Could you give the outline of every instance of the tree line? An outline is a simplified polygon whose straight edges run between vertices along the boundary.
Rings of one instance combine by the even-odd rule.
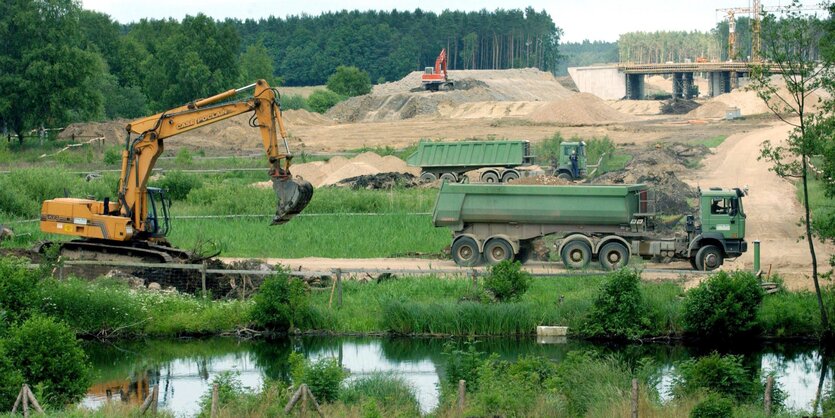
[[[339,66],[352,66],[366,71],[375,82],[398,80],[410,72],[432,66],[442,47],[448,50],[450,69],[498,69],[532,67],[554,72],[559,57],[558,46],[561,31],[546,12],[532,9],[467,12],[447,10],[439,14],[421,11],[345,11],[255,20],[216,20],[201,14],[180,19],[145,19],[127,24],[118,23],[105,14],[83,9],[76,0],[7,0],[0,7],[0,128],[22,139],[25,132],[37,127],[56,127],[71,122],[140,116],[172,107],[265,77],[272,85],[323,85]]]

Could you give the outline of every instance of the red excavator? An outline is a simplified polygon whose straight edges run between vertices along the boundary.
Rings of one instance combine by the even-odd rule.
[[[454,87],[454,82],[448,79],[447,66],[447,56],[446,49],[443,48],[436,60],[434,68],[432,67],[426,67],[424,73],[421,78],[422,84],[425,90],[431,91],[448,90],[452,90]]]

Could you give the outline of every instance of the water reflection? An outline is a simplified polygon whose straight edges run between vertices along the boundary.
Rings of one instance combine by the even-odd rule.
[[[443,346],[449,339],[300,337],[276,341],[241,342],[228,339],[216,339],[189,341],[155,341],[121,344],[89,344],[86,348],[99,375],[84,401],[84,405],[95,408],[110,399],[136,404],[141,403],[158,382],[160,386],[160,406],[180,416],[194,416],[199,410],[200,397],[207,391],[214,376],[223,371],[236,371],[245,387],[258,391],[266,378],[289,381],[288,356],[295,350],[312,359],[331,357],[338,359],[342,366],[351,371],[351,380],[377,372],[390,372],[401,376],[413,385],[422,410],[427,413],[438,403],[438,383],[445,377]],[[486,339],[477,343],[478,350],[512,360],[521,355],[532,354],[560,361],[572,350],[589,350],[604,355],[613,355],[631,367],[644,358],[651,357],[659,369],[661,379],[658,388],[662,399],[668,399],[675,363],[715,351],[742,355],[745,367],[753,373],[773,373],[787,395],[786,405],[794,409],[811,410],[821,391],[831,386],[833,375],[830,365],[831,353],[823,355],[817,347],[798,343],[726,347],[692,347],[681,345],[648,344],[642,345],[608,345],[569,340],[566,344],[542,345],[532,339]]]

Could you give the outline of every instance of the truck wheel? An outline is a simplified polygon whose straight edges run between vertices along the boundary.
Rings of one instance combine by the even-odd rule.
[[[454,241],[451,249],[452,257],[457,265],[465,267],[471,267],[480,264],[482,257],[477,244],[475,240],[469,237],[461,237]]]
[[[481,177],[482,182],[487,183],[497,183],[499,182],[499,178],[496,172],[489,171],[482,174]]]
[[[568,181],[570,181],[572,180],[572,176],[568,173],[562,172],[557,175],[557,178]]]
[[[441,180],[453,183],[458,181],[458,176],[454,173],[443,173],[440,177]]]
[[[706,245],[697,252],[695,263],[698,271],[711,271],[717,269],[722,265],[724,260],[723,258],[722,251],[717,247],[713,245]]]
[[[699,270],[696,263],[696,260],[695,255],[694,257],[690,257],[689,260],[691,266],[693,270]]]
[[[503,174],[502,178],[502,182],[507,183],[513,180],[515,180],[519,178],[519,174],[517,172],[513,171],[507,171]]]
[[[502,238],[494,238],[487,242],[484,248],[484,258],[490,265],[497,264],[502,261],[512,259],[514,256],[513,250],[511,244]]]
[[[437,176],[433,173],[429,172],[422,172],[420,176],[420,180],[423,182],[432,182],[436,180],[437,180]]]
[[[561,252],[561,258],[566,268],[573,269],[581,269],[587,266],[591,259],[592,252],[590,246],[585,241],[577,240],[573,240],[564,246]]]
[[[624,267],[629,263],[629,251],[624,245],[618,242],[611,242],[604,245],[598,254],[599,261],[604,270],[612,270]]]

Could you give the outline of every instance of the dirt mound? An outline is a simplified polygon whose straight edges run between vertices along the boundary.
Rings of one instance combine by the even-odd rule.
[[[712,98],[709,102],[719,102],[731,107],[739,108],[742,116],[772,113],[767,104],[759,97],[755,91],[748,90],[743,88],[732,91]],[[779,76],[775,76],[772,80],[773,86],[777,89],[776,93],[768,103],[778,106],[782,108],[782,102],[776,95],[786,98],[793,96],[788,91],[785,84]],[[806,99],[807,111],[816,111],[818,104],[818,99],[820,96],[816,93],[812,93]]]
[[[382,189],[391,189],[397,187],[404,187],[408,188],[417,186],[421,184],[420,180],[414,175],[410,173],[387,172],[371,175],[366,175],[349,178],[340,181],[335,185],[340,186],[349,187],[354,190],[365,189],[373,190]]]
[[[302,177],[316,187],[339,184],[344,180],[365,176],[374,176],[389,173],[408,174],[414,177],[419,174],[420,169],[408,166],[405,161],[393,156],[382,157],[372,152],[366,152],[349,159],[341,156],[334,157],[327,161],[318,161],[292,165],[291,170],[294,176]],[[272,183],[268,181],[253,184],[257,187],[272,188]]]
[[[527,117],[537,110],[548,104],[548,102],[514,101],[505,102],[491,101],[485,102],[477,102],[458,104],[444,103],[440,104],[437,110],[439,115],[446,118],[461,119],[492,118],[517,117]]]
[[[451,106],[474,102],[535,101],[551,101],[569,97],[572,93],[558,82],[551,74],[534,69],[515,69],[511,70],[479,70],[451,71],[449,78],[455,82],[455,89],[448,91],[432,92],[422,91],[420,81],[421,71],[414,72],[397,81],[374,86],[371,94],[352,98],[338,104],[327,112],[327,116],[341,122],[376,121],[409,119],[422,116],[437,116],[440,105]]]
[[[570,125],[586,125],[601,124],[634,120],[632,116],[620,112],[612,108],[603,100],[593,94],[585,93],[579,93],[568,98],[548,103],[530,114],[529,119],[535,122],[555,122]]]
[[[104,122],[75,123],[68,126],[58,134],[58,138],[63,139],[69,139],[80,140],[100,137],[104,137],[105,144],[116,145],[124,144],[126,136],[126,132],[125,128],[129,121],[126,119],[117,119],[112,121]]]
[[[648,92],[659,92],[672,93],[672,79],[667,79],[662,76],[658,75],[653,75],[645,78],[645,90]]]
[[[641,116],[652,115],[657,115],[661,113],[660,109],[663,102],[654,100],[619,100],[615,101],[607,101],[607,104],[612,108],[622,113]]]
[[[302,109],[296,110],[286,110],[282,112],[284,121],[288,126],[288,128],[295,126],[318,126],[331,125],[335,124],[335,121],[324,116],[318,113],[312,112]]]
[[[536,176],[519,178],[508,182],[510,184],[535,185],[569,185],[573,183],[568,180],[561,179],[551,175],[538,175]]]
[[[726,104],[719,101],[714,101],[712,100],[707,102],[686,114],[688,117],[701,119],[724,118],[727,111],[731,108]]]
[[[594,179],[592,183],[609,184],[632,184],[641,183],[648,184],[656,194],[656,211],[669,215],[679,215],[691,213],[696,209],[690,205],[691,200],[698,197],[697,190],[680,180],[679,176],[697,159],[710,152],[706,147],[676,143],[668,145],[658,145],[641,152],[636,153],[632,161],[621,171],[606,173]]]

